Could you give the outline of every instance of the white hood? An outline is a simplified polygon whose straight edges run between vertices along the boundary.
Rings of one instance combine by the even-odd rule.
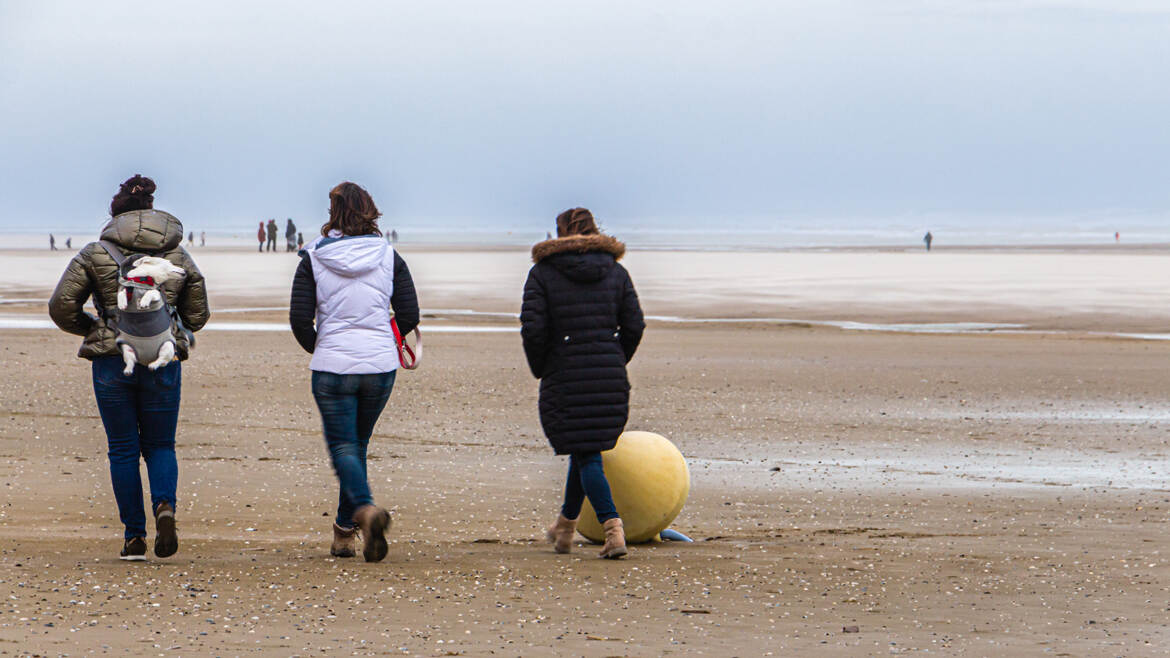
[[[377,235],[334,238],[322,238],[308,247],[313,253],[317,262],[339,275],[351,278],[361,276],[381,266],[386,260],[387,252],[391,250],[390,246]]]

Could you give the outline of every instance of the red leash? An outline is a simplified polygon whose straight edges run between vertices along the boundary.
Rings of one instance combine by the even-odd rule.
[[[416,338],[416,347],[412,348],[404,339],[397,324],[396,319],[392,318],[391,325],[398,351],[400,363],[403,368],[410,370],[418,368],[422,354],[422,344],[421,333],[417,327],[412,332]]]

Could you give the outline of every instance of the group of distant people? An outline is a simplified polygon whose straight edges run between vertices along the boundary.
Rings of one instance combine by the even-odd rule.
[[[266,246],[268,251],[277,251],[277,238],[279,229],[275,219],[269,219],[267,223],[260,221],[257,235],[259,244],[258,251],[263,252]],[[292,219],[288,218],[285,230],[286,246],[286,252],[298,252],[304,247],[304,238],[302,233],[298,231]],[[927,231],[923,238],[926,251],[931,251],[934,238],[932,232]],[[397,230],[392,230],[385,235],[386,241],[396,244],[398,240]],[[51,251],[58,251],[55,235],[50,234],[49,239]],[[206,232],[200,232],[200,247],[204,247],[206,243]],[[194,247],[194,231],[187,236],[189,246]],[[71,237],[67,237],[64,244],[66,249],[71,249]],[[1120,242],[1120,232],[1115,232],[1114,237],[1116,242]],[[551,239],[551,233],[547,233],[545,239]]]
[[[277,251],[277,240],[279,229],[275,219],[270,219],[266,222],[260,222],[257,235],[259,244],[258,251],[263,252],[266,246],[268,251]],[[305,243],[303,235],[297,228],[292,219],[288,217],[285,229],[286,247],[286,252],[300,252]],[[398,240],[397,230],[392,230],[385,235],[386,241],[395,244]],[[57,240],[54,234],[49,234],[50,251],[58,251]],[[195,233],[191,230],[187,236],[188,246],[193,248],[195,240]],[[199,247],[206,247],[206,232],[201,232],[199,236]],[[72,249],[72,237],[67,237],[64,243],[66,249]]]
[[[269,219],[267,223],[259,222],[257,237],[259,245],[258,252],[264,252],[267,245],[267,251],[277,251],[277,239],[279,228],[275,219]],[[288,218],[285,230],[286,246],[286,252],[300,251],[304,244],[303,234],[299,232],[292,219]]]
[[[56,240],[55,235],[51,234],[49,236],[50,251],[57,251]],[[187,239],[189,247],[193,247],[195,236],[193,231],[188,233]],[[206,233],[201,231],[200,236],[200,247],[206,246]],[[65,239],[64,245],[66,249],[72,249],[72,242],[71,235]]]
[[[270,252],[278,250],[277,243],[279,228],[275,219],[269,219],[267,223],[260,221],[258,227],[258,252],[264,252],[266,248]],[[284,233],[286,240],[286,252],[300,252],[304,245],[304,236],[297,228],[292,219],[288,217]],[[386,242],[397,243],[398,237],[396,230],[392,230],[385,235]]]

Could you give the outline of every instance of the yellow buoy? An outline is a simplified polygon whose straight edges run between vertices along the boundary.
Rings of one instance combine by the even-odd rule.
[[[674,520],[681,510],[688,496],[690,485],[688,467],[682,454],[669,440],[655,433],[640,431],[627,431],[620,436],[614,448],[602,453],[604,468],[618,513],[622,519],[627,542],[636,543],[653,540]],[[592,504],[586,499],[579,517],[578,530],[585,537],[596,542],[604,542],[604,530],[598,522]]]

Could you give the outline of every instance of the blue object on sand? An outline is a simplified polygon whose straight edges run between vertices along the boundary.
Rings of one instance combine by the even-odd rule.
[[[660,532],[660,539],[666,541],[670,541],[693,542],[693,540],[680,532],[668,528]]]

